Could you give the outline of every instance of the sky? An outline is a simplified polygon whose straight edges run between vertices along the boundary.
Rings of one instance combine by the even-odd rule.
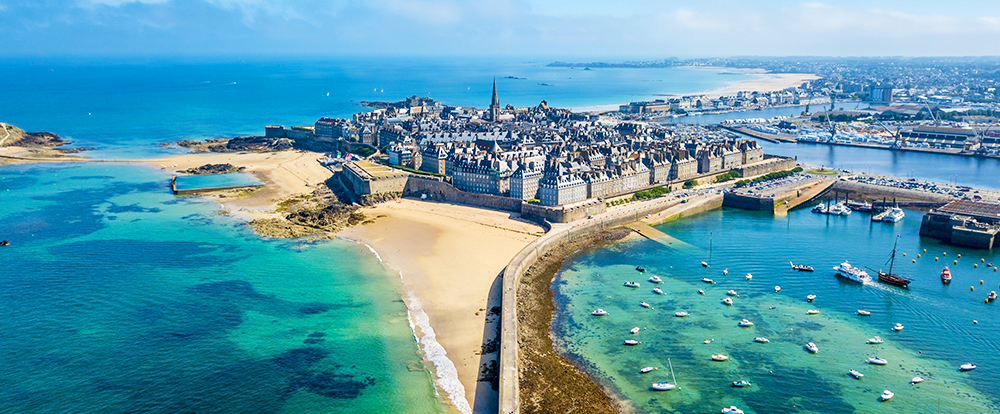
[[[705,0],[701,1],[637,0],[601,1],[585,0],[0,0],[0,54],[9,56],[90,55],[316,55],[538,56],[589,59],[656,59],[669,57],[766,56],[959,56],[1000,55],[1000,1],[875,1],[839,0],[835,2]]]

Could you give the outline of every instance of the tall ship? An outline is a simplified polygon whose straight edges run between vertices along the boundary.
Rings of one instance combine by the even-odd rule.
[[[865,283],[871,280],[870,275],[862,269],[854,266],[846,261],[833,268],[840,276],[861,283]]]
[[[889,271],[884,273],[881,269],[877,271],[878,279],[880,282],[905,288],[910,284],[913,280],[894,273],[892,272],[897,249],[899,236],[897,236],[889,261]]]
[[[943,284],[948,284],[951,282],[952,276],[950,271],[948,267],[946,266],[942,271],[940,277]]]

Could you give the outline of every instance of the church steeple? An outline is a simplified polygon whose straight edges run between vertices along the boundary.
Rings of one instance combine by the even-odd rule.
[[[495,122],[499,122],[500,112],[500,105],[498,97],[495,77],[493,83],[492,102],[491,100],[490,111],[491,121]]]

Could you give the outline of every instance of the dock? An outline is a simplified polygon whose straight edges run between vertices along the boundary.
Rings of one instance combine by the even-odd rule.
[[[829,179],[825,178],[807,186],[799,187],[795,189],[797,195],[791,199],[774,207],[774,215],[787,215],[788,211],[812,200],[822,194],[837,181],[833,178]]]

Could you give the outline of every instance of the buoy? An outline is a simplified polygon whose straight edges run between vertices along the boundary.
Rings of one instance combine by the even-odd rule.
[[[978,264],[974,264],[974,268],[978,268]]]
[[[915,263],[915,259],[914,260],[913,258],[912,263]]]
[[[923,252],[926,253],[927,251],[927,249],[923,249]]]
[[[970,291],[974,291],[974,286],[970,286]]]
[[[983,284],[983,280],[980,280],[980,284],[982,285]]]
[[[981,258],[981,263],[984,263],[985,261],[985,259],[983,258]]]
[[[997,271],[997,267],[995,267],[992,269],[996,272]]]
[[[957,260],[955,260],[954,259],[953,264],[956,264],[957,266]]]
[[[945,256],[948,254],[945,252],[943,252],[942,255]]]
[[[917,257],[920,258],[921,256],[921,254],[918,254]]]
[[[902,253],[903,256],[907,256],[906,255],[905,251],[904,253]]]
[[[936,256],[934,260],[937,261],[940,259],[937,257]]]
[[[961,254],[957,254],[957,257],[960,258],[962,257]]]

